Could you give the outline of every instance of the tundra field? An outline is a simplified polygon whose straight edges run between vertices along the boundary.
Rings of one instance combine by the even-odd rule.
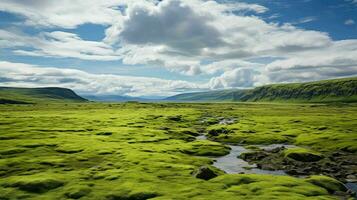
[[[66,103],[10,105],[0,105],[0,199],[99,199],[110,200],[179,199],[303,199],[353,199],[357,172],[357,104],[282,104],[232,103],[133,103]],[[238,165],[228,167],[223,158],[228,155],[233,155],[227,160]],[[234,156],[231,151],[238,148],[244,149]]]

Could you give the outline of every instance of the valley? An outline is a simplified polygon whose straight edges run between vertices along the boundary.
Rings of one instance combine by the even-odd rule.
[[[0,199],[168,199],[278,199],[287,196],[291,199],[353,199],[357,172],[356,152],[357,148],[356,122],[357,104],[287,104],[267,103],[142,103],[131,102],[127,103],[68,103],[0,105],[0,177]],[[314,166],[322,170],[307,169],[306,166]]]

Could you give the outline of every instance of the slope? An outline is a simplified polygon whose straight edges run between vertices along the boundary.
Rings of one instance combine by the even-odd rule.
[[[4,87],[0,87],[0,104],[21,104],[36,103],[71,102],[83,102],[87,101],[87,100],[77,95],[76,93],[69,89],[65,88],[50,87],[46,88],[22,88]]]

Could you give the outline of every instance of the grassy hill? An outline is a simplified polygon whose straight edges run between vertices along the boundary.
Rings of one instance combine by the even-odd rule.
[[[240,98],[234,100],[243,101],[280,101],[303,102],[357,102],[357,77],[349,78],[329,80],[311,82],[303,83],[281,84],[277,84],[264,86],[255,88],[255,89],[246,91],[245,95]]]
[[[341,79],[327,80],[303,83],[279,84],[268,85],[246,90],[225,90],[205,92],[181,94],[167,98],[166,100],[177,101],[230,101],[253,102],[330,102],[357,102],[357,77],[352,78],[345,78]]]
[[[166,98],[165,100],[174,101],[234,101],[235,99],[239,99],[243,94],[244,96],[245,91],[235,90],[221,90],[219,91],[200,92],[194,93],[187,93],[181,94]]]
[[[77,95],[76,93],[69,89],[63,88],[50,87],[46,88],[20,88],[4,87],[0,87],[0,104],[26,104],[33,103],[66,102],[83,102],[87,100]]]

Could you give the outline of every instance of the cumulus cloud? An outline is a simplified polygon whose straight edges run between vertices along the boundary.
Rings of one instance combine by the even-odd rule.
[[[259,76],[261,74],[253,69],[242,68],[244,69],[235,69],[228,71],[224,72],[221,76],[212,78],[209,83],[210,88],[212,89],[233,88],[247,88],[255,86],[256,80]]]
[[[3,86],[26,87],[46,87],[53,86],[70,88],[81,94],[111,94],[137,96],[161,96],[172,95],[186,91],[199,90],[206,88],[206,85],[201,85],[178,80],[168,80],[156,78],[126,76],[102,74],[92,74],[80,70],[51,67],[42,67],[21,63],[15,63],[3,61],[0,61],[0,84]]]
[[[238,68],[250,66],[258,66],[258,63],[252,63],[247,60],[262,57],[279,57],[285,59],[290,57],[297,53],[315,49],[317,50],[327,48],[335,43],[326,33],[301,29],[289,24],[281,25],[267,22],[256,16],[247,16],[243,14],[233,14],[231,10],[252,10],[256,5],[239,3],[233,4],[222,4],[214,1],[186,0],[171,0],[158,3],[136,4],[129,4],[121,19],[107,29],[105,41],[110,44],[116,43],[121,47],[117,51],[125,64],[153,64],[163,66],[169,70],[189,75],[195,75],[203,73],[209,74],[222,73]],[[261,7],[262,11],[254,10],[258,13],[264,12],[268,10]],[[201,64],[205,60],[211,60],[210,64]],[[306,18],[303,22],[314,20],[316,18]],[[254,71],[261,71],[261,66]]]
[[[128,10],[128,15],[123,24],[122,30],[119,35],[120,38],[125,45],[127,43],[137,45],[165,45],[168,49],[172,49],[184,53],[190,53],[200,51],[204,48],[211,48],[219,46],[223,43],[218,29],[208,24],[211,17],[207,15],[201,15],[193,10],[193,8],[177,0],[173,0],[171,1],[165,1],[150,9],[146,7],[137,5],[129,9]]]

